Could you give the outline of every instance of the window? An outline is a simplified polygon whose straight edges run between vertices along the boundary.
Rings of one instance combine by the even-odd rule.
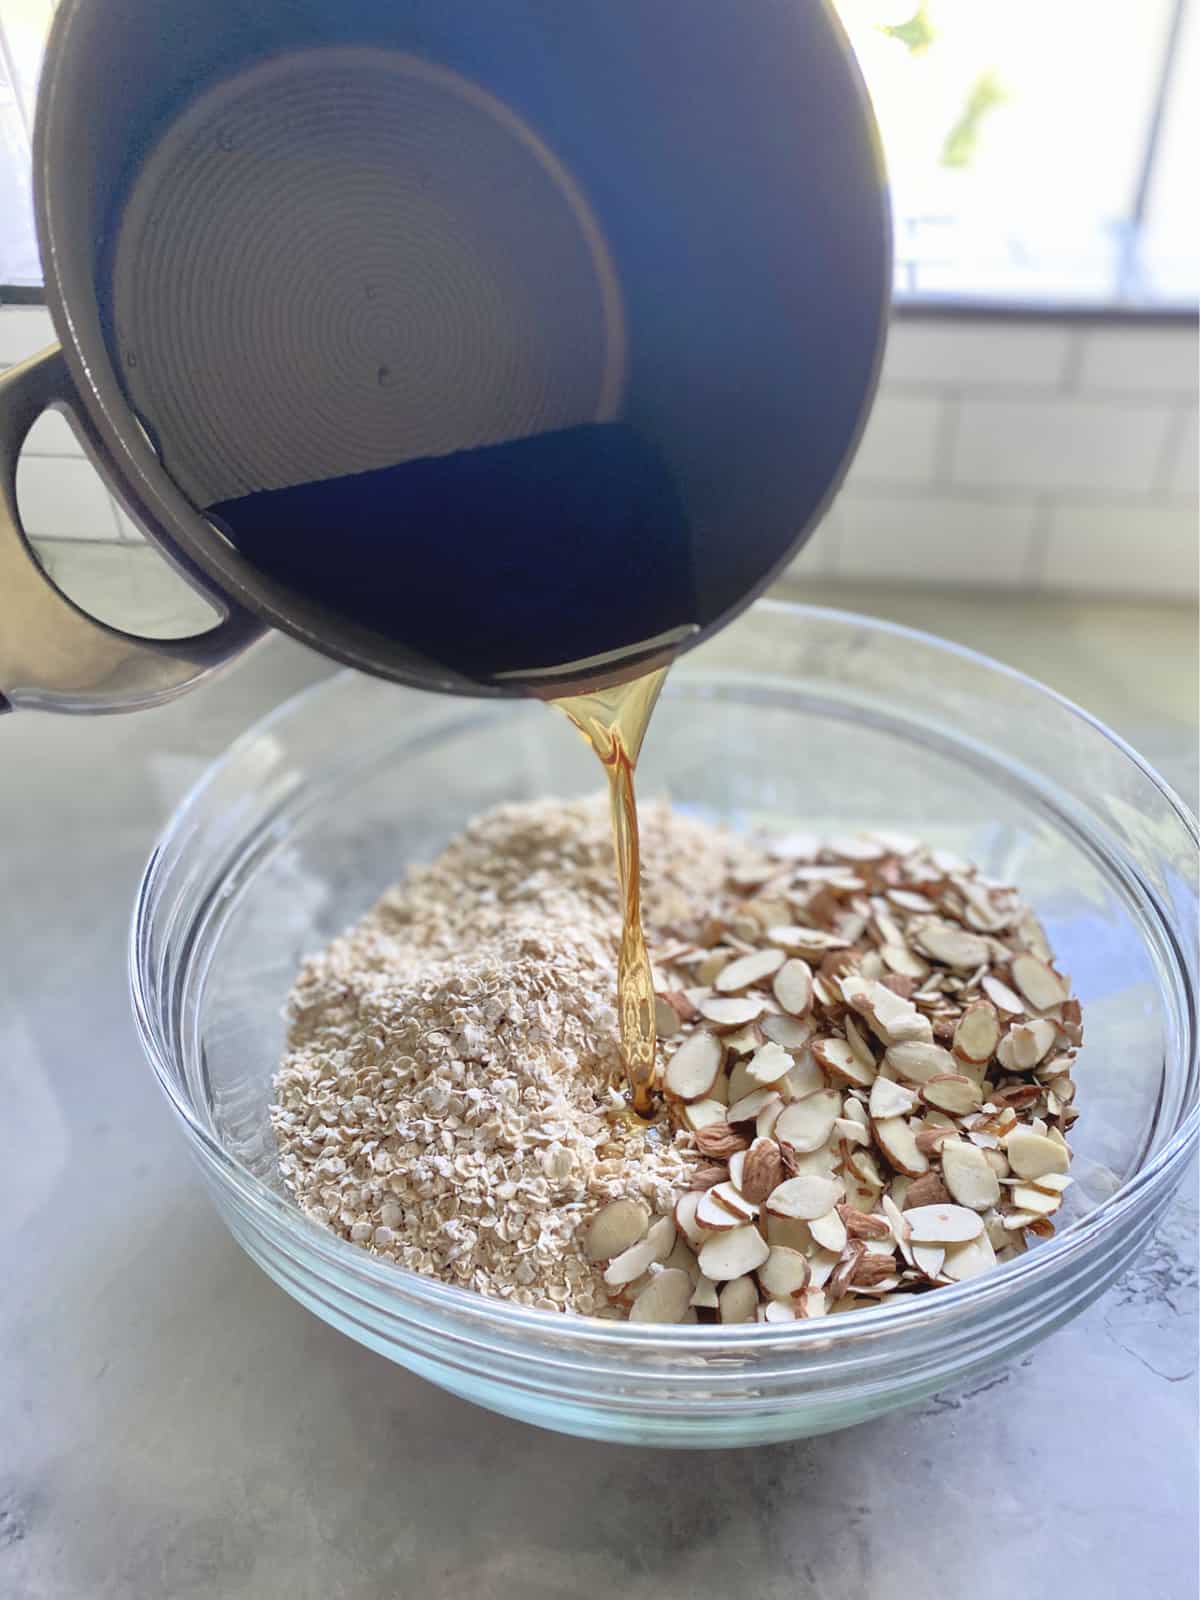
[[[1200,145],[1200,0],[833,0],[858,56],[876,107],[893,189],[897,229],[897,291],[902,300],[1191,307],[1200,289],[1200,213],[1194,201],[1191,169]],[[31,285],[42,281],[32,229],[29,136],[38,67],[55,0],[0,0],[0,284]]]

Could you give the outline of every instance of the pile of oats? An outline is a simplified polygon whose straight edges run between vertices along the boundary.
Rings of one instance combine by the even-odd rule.
[[[822,844],[799,836],[753,843],[653,805],[642,812],[645,929],[655,966],[663,1118],[649,1129],[625,1119],[614,998],[619,919],[606,805],[596,801],[505,806],[478,819],[432,864],[414,870],[357,925],[304,968],[291,995],[291,1025],[272,1115],[284,1181],[309,1216],[376,1254],[448,1282],[548,1309],[660,1322],[777,1322],[847,1310],[969,1278],[1020,1253],[1029,1237],[1046,1236],[1067,1189],[1081,1015],[1036,919],[1012,886],[989,881],[968,863],[910,840],[880,833]]]
[[[548,1309],[593,1313],[609,1303],[601,1272],[577,1248],[581,1224],[613,1195],[633,1195],[651,1211],[668,1211],[697,1161],[691,1134],[628,1127],[612,1114],[623,1106],[614,991],[619,924],[607,802],[601,798],[577,803],[547,802],[503,807],[478,819],[431,864],[414,870],[359,923],[303,968],[291,995],[287,1053],[277,1075],[272,1119],[284,1181],[307,1215],[377,1255],[451,1283]],[[653,806],[643,810],[644,902],[650,927],[689,926],[707,914],[729,876],[759,856],[736,839]]]

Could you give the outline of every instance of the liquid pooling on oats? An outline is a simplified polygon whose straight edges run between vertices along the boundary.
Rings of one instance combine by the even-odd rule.
[[[622,927],[618,963],[618,1002],[622,1055],[634,1112],[649,1118],[654,1108],[652,1088],[655,1070],[656,1030],[653,979],[642,927],[640,877],[640,852],[634,774],[646,729],[668,669],[663,667],[631,681],[599,691],[559,698],[549,702],[563,712],[587,739],[604,767],[608,780],[613,838],[622,911]]]

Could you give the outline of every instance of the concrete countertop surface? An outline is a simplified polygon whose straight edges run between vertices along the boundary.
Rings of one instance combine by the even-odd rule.
[[[240,1253],[211,1208],[134,1038],[125,984],[125,937],[135,885],[154,838],[186,787],[247,723],[328,668],[298,647],[279,639],[173,706],[131,717],[75,720],[22,713],[0,720],[0,1128],[0,1596],[5,1600],[450,1600],[549,1600],[553,1597],[730,1595],[742,1600],[890,1600],[930,1593],[952,1600],[1193,1598],[1197,1571],[1197,1210],[1195,1181],[1187,1182],[1149,1251],[1091,1310],[1015,1364],[908,1411],[837,1435],[755,1450],[686,1454],[598,1445],[550,1435],[469,1407],[350,1342],[293,1302]],[[1195,804],[1195,618],[1181,610],[841,588],[818,597],[934,629],[1033,671],[1112,722]]]

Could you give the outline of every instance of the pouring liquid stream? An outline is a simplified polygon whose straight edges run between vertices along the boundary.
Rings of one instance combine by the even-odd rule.
[[[604,690],[553,699],[549,703],[564,713],[591,745],[604,768],[608,781],[612,830],[622,913],[622,926],[618,959],[618,1007],[622,1056],[633,1111],[643,1118],[652,1117],[655,1107],[653,1089],[657,1037],[652,973],[642,926],[640,890],[640,850],[634,774],[644,735],[668,669],[664,667],[628,682]]]

